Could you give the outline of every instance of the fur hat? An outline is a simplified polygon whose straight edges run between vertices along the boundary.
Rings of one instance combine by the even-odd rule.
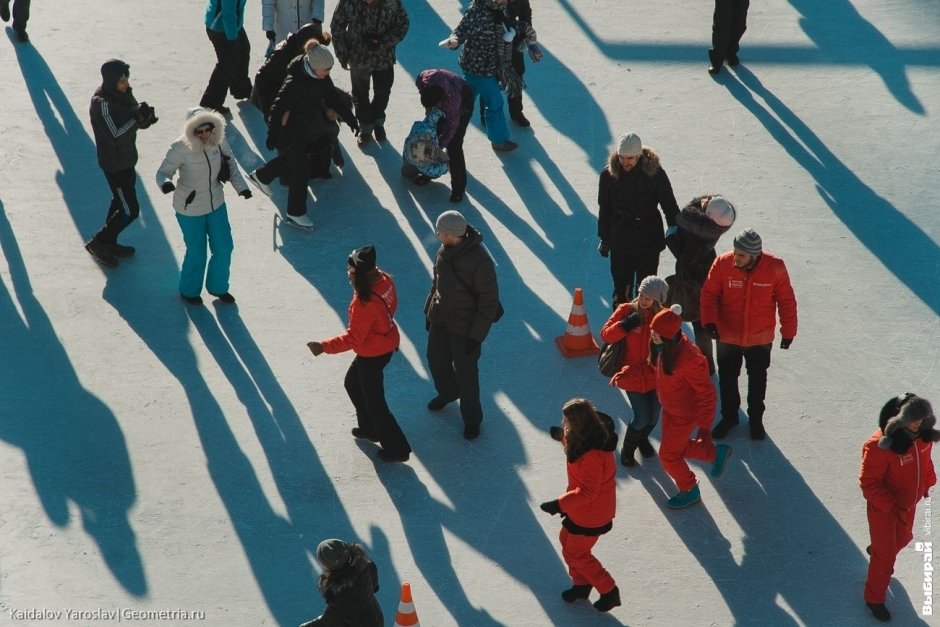
[[[759,255],[762,251],[762,241],[759,235],[752,229],[744,229],[734,237],[733,244],[734,249],[750,255]]]
[[[736,211],[733,205],[721,195],[715,195],[709,201],[704,213],[716,224],[723,227],[729,227],[734,223],[736,216]]]
[[[323,541],[318,545],[316,553],[317,559],[324,568],[331,571],[336,570],[347,564],[349,560],[350,554],[349,545],[338,539],[328,539]]]
[[[437,218],[435,226],[436,231],[452,237],[462,237],[466,234],[468,225],[466,220],[462,214],[455,210],[450,210],[443,213]]]
[[[682,320],[681,318],[682,308],[680,304],[673,304],[670,308],[662,310],[653,317],[650,326],[651,330],[655,331],[661,338],[668,340],[674,338],[680,332]]]
[[[919,420],[923,421],[917,435],[925,441],[940,441],[940,431],[935,430],[936,420],[930,402],[912,393],[906,393],[888,401],[882,408],[879,418],[879,425],[884,435],[878,441],[879,448],[886,449],[891,448],[893,441],[893,435],[897,430],[905,427]]]
[[[312,70],[324,70],[331,69],[334,64],[334,59],[332,54],[323,46],[315,38],[307,42],[305,46],[305,61]]]
[[[639,157],[642,153],[642,142],[638,135],[634,133],[624,133],[619,138],[617,151],[620,156],[633,157]]]
[[[639,284],[638,293],[649,297],[661,304],[665,303],[667,296],[669,287],[665,280],[657,276],[648,276]]]
[[[368,272],[376,268],[376,248],[372,245],[368,245],[353,250],[348,257],[348,262],[350,266],[354,267],[357,273],[362,272]]]

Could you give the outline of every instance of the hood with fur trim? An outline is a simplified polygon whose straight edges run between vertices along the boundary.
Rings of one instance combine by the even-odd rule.
[[[200,152],[206,147],[218,147],[222,142],[226,124],[224,117],[216,111],[199,107],[193,107],[188,110],[181,134],[183,143],[193,152]],[[207,123],[215,125],[205,143],[196,135],[195,129]]]
[[[703,241],[717,242],[720,237],[729,230],[731,226],[722,226],[711,220],[701,208],[702,199],[714,196],[709,195],[695,198],[682,208],[677,218],[677,226]]]
[[[935,442],[940,441],[940,432],[935,429],[936,421],[931,404],[927,400],[910,393],[906,393],[888,401],[882,409],[879,418],[879,425],[884,435],[878,441],[879,448],[886,449],[893,448],[898,430],[921,419],[922,423],[916,437],[926,442]]]
[[[654,149],[647,146],[643,146],[640,161],[637,165],[645,175],[651,178],[656,175],[660,167],[660,159],[657,152]],[[611,152],[606,169],[614,179],[618,179],[623,172],[619,159],[619,155],[616,149]]]

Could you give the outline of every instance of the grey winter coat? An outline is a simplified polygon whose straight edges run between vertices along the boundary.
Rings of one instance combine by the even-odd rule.
[[[467,233],[460,245],[453,247],[441,246],[437,253],[434,268],[434,280],[424,310],[428,323],[446,327],[449,333],[466,336],[478,342],[483,342],[497,317],[500,306],[498,284],[493,260],[483,245],[481,233],[468,225]]]
[[[357,71],[376,71],[391,68],[396,62],[395,46],[405,38],[410,24],[408,16],[400,0],[376,0],[371,5],[361,0],[340,0],[331,20],[330,29],[337,58],[342,65]]]

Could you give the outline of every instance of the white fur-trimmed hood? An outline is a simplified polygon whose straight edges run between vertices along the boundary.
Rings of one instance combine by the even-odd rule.
[[[182,129],[181,136],[182,141],[192,152],[200,152],[206,147],[217,147],[221,145],[225,130],[226,122],[222,115],[216,111],[199,107],[193,107],[187,111],[187,117]],[[215,126],[206,142],[202,142],[196,134],[194,129],[210,122]]]

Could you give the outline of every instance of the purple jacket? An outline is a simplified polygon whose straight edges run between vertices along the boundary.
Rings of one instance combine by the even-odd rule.
[[[440,147],[446,147],[453,138],[459,127],[460,118],[464,105],[464,94],[469,92],[471,95],[469,100],[471,109],[473,105],[472,91],[468,83],[453,72],[442,69],[431,69],[420,72],[415,83],[420,91],[430,85],[440,86],[444,92],[444,98],[438,106],[444,113],[444,127],[440,135]]]

